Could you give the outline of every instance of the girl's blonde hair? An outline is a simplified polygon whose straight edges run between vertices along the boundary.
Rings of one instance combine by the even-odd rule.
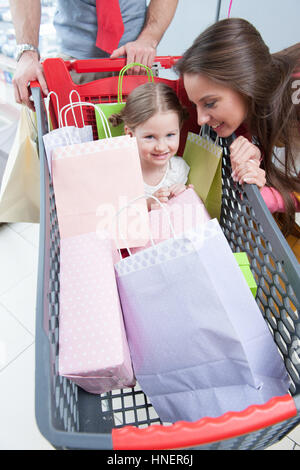
[[[145,122],[158,112],[164,112],[173,111],[178,114],[180,128],[185,118],[187,118],[187,113],[181,104],[174,90],[164,83],[158,82],[154,83],[150,82],[142,85],[134,89],[128,96],[125,106],[119,114],[114,114],[109,117],[109,121],[113,126],[117,126],[123,123],[132,130],[133,130],[139,125]]]

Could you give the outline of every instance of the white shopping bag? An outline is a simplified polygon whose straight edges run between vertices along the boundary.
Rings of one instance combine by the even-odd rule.
[[[54,149],[61,146],[83,143],[88,142],[93,140],[93,131],[91,125],[84,125],[82,109],[81,112],[83,127],[78,127],[77,122],[74,115],[76,126],[72,126],[64,125],[62,115],[59,106],[58,97],[55,92],[50,92],[47,97],[46,104],[48,119],[48,127],[50,130],[51,126],[49,115],[49,102],[51,94],[55,95],[57,102],[57,107],[59,115],[59,128],[52,130],[43,136],[43,140],[47,158],[49,173],[52,177],[52,154]],[[74,89],[70,94],[70,103],[68,107],[72,108],[73,103],[71,99],[73,92],[77,93]]]

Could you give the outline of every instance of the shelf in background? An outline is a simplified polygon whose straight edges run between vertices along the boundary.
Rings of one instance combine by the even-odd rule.
[[[21,107],[15,103],[14,93],[13,89],[12,80],[14,72],[16,67],[16,63],[14,59],[7,57],[0,53],[0,115],[6,119],[11,121],[16,118],[16,112]]]

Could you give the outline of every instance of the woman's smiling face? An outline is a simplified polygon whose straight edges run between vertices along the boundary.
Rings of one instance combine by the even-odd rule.
[[[190,100],[196,105],[197,111],[197,121],[200,126],[207,124],[212,127],[219,137],[229,137],[246,119],[248,106],[245,98],[239,93],[228,87],[219,84],[204,75],[198,74],[184,74],[183,78],[185,89]]]

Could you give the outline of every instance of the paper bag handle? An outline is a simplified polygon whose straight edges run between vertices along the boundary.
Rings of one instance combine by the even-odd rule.
[[[58,116],[60,113],[59,99],[57,93],[53,91],[50,91],[45,100],[46,113],[47,115],[48,132],[50,132],[50,98],[52,94],[56,97],[56,101]],[[72,143],[72,137],[69,131],[68,126],[63,127],[61,122],[59,121],[58,126],[59,124],[59,128],[63,129],[67,138],[69,145],[73,144]],[[73,113],[74,118],[75,120],[75,117]],[[70,94],[71,95],[72,91]]]
[[[65,112],[65,123],[67,123],[67,121],[66,117],[68,112],[74,107],[81,107],[85,106],[89,107],[93,107],[98,114],[99,114],[106,138],[112,138],[112,136],[110,128],[106,117],[101,109],[100,109],[92,103],[87,103],[79,101],[80,102],[74,102],[71,104],[65,105],[60,111],[59,120],[62,124],[62,114],[64,110]]]
[[[46,114],[47,116],[48,131],[50,132],[50,99],[51,95],[54,95],[56,99],[57,109],[58,115],[60,111],[59,100],[57,93],[53,91],[50,91],[45,99]]]
[[[149,82],[151,81],[154,82],[154,78],[153,71],[148,67],[143,64],[136,62],[134,63],[128,64],[122,68],[119,74],[118,89],[118,104],[123,103],[122,88],[123,90],[123,80],[125,72],[129,69],[135,66],[139,66],[145,69],[146,70]]]
[[[116,213],[115,218],[117,219],[119,232],[121,240],[125,241],[120,231],[119,220],[119,216],[122,212],[122,211],[131,206],[137,201],[143,199],[148,199],[150,198],[156,201],[164,211],[167,217],[172,234],[175,239],[176,235],[174,227],[171,221],[170,215],[169,213],[159,199],[152,195],[149,196],[143,195],[129,201],[129,203],[124,206]],[[155,244],[153,240],[151,234],[150,237],[150,241],[153,247],[155,247]],[[131,257],[132,253],[128,246],[127,246],[126,248],[127,250]],[[120,260],[122,257],[121,251],[118,246],[117,248],[120,256]]]
[[[77,102],[81,102],[81,99],[79,94],[77,90],[74,89],[70,92],[69,96],[70,104],[73,105],[73,103],[72,99],[72,95],[74,92],[77,96]],[[72,107],[72,113],[73,117],[76,127],[79,127],[77,123],[76,117],[75,115],[73,106]],[[83,128],[85,125],[83,113],[83,111],[82,107],[80,107],[82,123],[83,123]]]
[[[205,124],[200,127],[200,129],[199,136],[205,139],[214,143],[215,145],[215,146],[220,147],[219,142],[219,136],[217,135],[215,142],[213,140],[210,136],[208,132],[206,133],[207,126],[208,128],[210,127],[206,124]]]

